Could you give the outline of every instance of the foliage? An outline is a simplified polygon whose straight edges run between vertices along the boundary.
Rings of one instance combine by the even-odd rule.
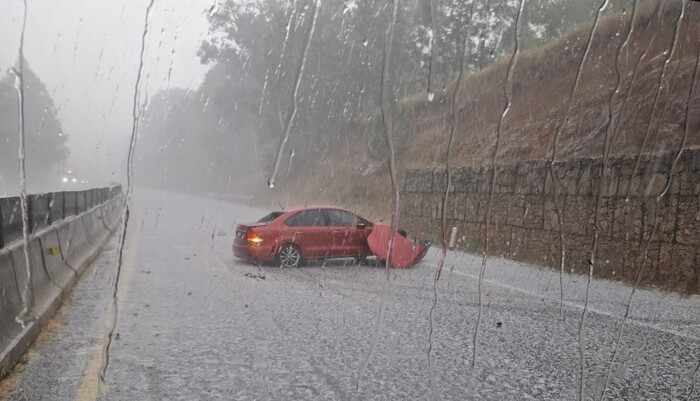
[[[215,171],[228,178],[232,171],[271,172],[287,124],[291,124],[289,141],[283,149],[283,164],[289,163],[287,170],[294,168],[292,161],[306,158],[328,150],[352,136],[358,136],[374,150],[382,147],[377,119],[383,56],[390,50],[384,46],[387,30],[391,24],[392,2],[376,0],[318,1],[320,9],[314,21],[316,0],[226,0],[209,10],[210,36],[200,47],[199,58],[212,67],[200,89],[178,104],[178,111],[164,110],[166,128],[151,124],[149,135],[161,135],[160,143],[172,143],[172,137],[182,138],[193,147],[187,151],[206,160],[194,175]],[[401,120],[400,100],[428,90],[444,93],[459,74],[459,56],[464,48],[464,74],[484,69],[512,52],[514,23],[520,5],[518,0],[479,1],[444,0],[404,0],[395,2],[398,8],[387,78],[390,106]],[[524,48],[540,46],[557,38],[577,24],[590,19],[599,3],[594,0],[528,0],[525,4],[520,42]],[[348,125],[360,123],[367,129],[347,129]],[[193,132],[195,125],[182,119],[200,122],[202,128]],[[385,157],[384,152],[370,152],[372,157]],[[170,93],[159,94],[165,105]],[[310,41],[308,54],[303,58],[306,41]],[[294,103],[298,107],[292,122]],[[157,112],[152,103],[151,114]]]
[[[67,135],[62,132],[61,124],[57,116],[57,110],[52,99],[45,86],[34,72],[25,63],[23,77],[24,84],[25,162],[27,178],[30,184],[47,180],[55,179],[61,171],[69,152],[66,146]],[[15,86],[15,74],[10,72],[0,79],[0,149],[0,173],[6,189],[10,187],[12,193],[19,183],[19,125],[18,96]],[[1,186],[0,192],[4,192]]]

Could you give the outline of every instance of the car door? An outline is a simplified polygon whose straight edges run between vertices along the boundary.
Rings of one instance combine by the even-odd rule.
[[[300,247],[303,257],[309,259],[325,258],[331,255],[333,240],[332,234],[326,223],[325,216],[321,209],[307,209],[299,212],[289,217],[285,222],[287,234],[286,236],[295,244]]]
[[[336,209],[325,209],[327,220],[332,232],[333,241],[332,254],[335,256],[356,256],[360,254],[361,243],[361,239],[358,233],[357,225],[359,218],[355,215],[347,211]]]

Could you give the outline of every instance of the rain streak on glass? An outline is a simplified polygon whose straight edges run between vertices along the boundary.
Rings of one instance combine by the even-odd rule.
[[[141,113],[141,104],[139,100],[141,92],[141,82],[150,12],[156,0],[150,0],[145,11],[145,18],[141,43],[140,56],[133,97],[133,121],[127,159],[127,184],[122,213],[116,262],[116,270],[113,287],[111,303],[109,309],[111,314],[106,325],[107,329],[103,341],[101,357],[101,365],[98,378],[98,396],[106,401],[109,397],[109,386],[107,376],[109,366],[111,346],[115,336],[119,315],[119,299],[118,299],[124,252],[130,215],[130,205],[133,189],[134,172],[133,167],[133,162]]]
[[[110,399],[411,400],[694,400],[700,396],[700,19],[699,0],[310,0],[34,1],[7,0],[0,8],[0,32],[7,45],[0,49],[0,400]]]

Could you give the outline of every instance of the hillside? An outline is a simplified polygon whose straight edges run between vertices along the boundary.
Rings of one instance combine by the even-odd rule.
[[[573,97],[568,123],[560,130],[556,159],[569,159],[573,157],[597,157],[602,155],[605,133],[610,121],[608,106],[612,97],[611,155],[638,154],[648,130],[647,144],[642,153],[653,153],[677,149],[684,133],[686,110],[692,76],[700,51],[700,6],[692,3],[679,27],[679,38],[673,51],[669,53],[680,9],[680,2],[671,2],[664,13],[657,13],[652,3],[642,3],[627,46],[622,47],[628,31],[630,15],[611,15],[601,20],[593,38],[589,54],[581,69],[580,83]],[[504,122],[497,159],[504,161],[527,160],[550,157],[556,132],[567,113],[567,104],[591,28],[589,24],[578,27],[562,38],[541,48],[521,53],[514,68],[512,108]],[[505,101],[503,86],[508,65],[505,59],[490,68],[467,76],[462,83],[461,96],[458,100],[458,113],[452,163],[461,165],[489,161],[496,142],[496,129]],[[444,164],[444,146],[449,120],[442,111],[449,106],[453,85],[436,103],[425,103],[418,97],[404,101],[405,112],[398,129],[404,132],[403,159],[413,165]],[[700,146],[700,93],[693,93],[688,113],[690,128],[687,146]],[[618,89],[616,63],[621,73]],[[658,91],[657,107],[653,104]]]
[[[678,149],[684,133],[688,105],[688,147],[700,147],[700,92],[693,93],[688,104],[692,77],[700,50],[700,4],[690,4],[680,25],[675,49],[669,54],[681,2],[671,2],[663,13],[656,9],[656,3],[641,2],[628,44],[617,54],[627,35],[631,13],[606,16],[601,20],[593,38],[589,55],[581,70],[581,80],[573,97],[568,122],[560,131],[556,159],[561,160],[583,157],[601,157],[608,123],[608,105],[612,95],[613,124],[609,138],[611,155],[654,153]],[[591,23],[573,28],[562,38],[543,47],[520,53],[514,68],[512,108],[504,121],[496,163],[551,158],[554,137],[567,111],[567,103],[591,29]],[[249,181],[265,198],[284,199],[292,204],[322,200],[357,208],[376,218],[389,216],[391,208],[391,187],[381,122],[377,119],[364,123],[347,125],[350,139],[340,142],[316,159],[305,160],[288,174],[289,186],[269,190],[263,186],[261,177]],[[497,136],[496,128],[505,104],[503,87],[509,60],[501,60],[489,68],[467,75],[461,83],[451,164],[463,166],[490,162]],[[425,92],[402,100],[393,116],[400,175],[409,167],[444,166],[451,119],[450,99],[456,83],[452,82],[429,103]],[[616,65],[617,61],[621,72],[618,92]],[[653,102],[659,92],[656,108]]]
[[[688,136],[686,147],[700,147],[700,92],[690,93],[692,77],[700,52],[700,4],[691,2],[680,25],[675,49],[669,54],[681,2],[668,2],[666,11],[656,9],[661,2],[641,2],[627,46],[622,46],[630,25],[631,12],[606,16],[599,22],[571,106],[568,122],[559,133],[556,160],[602,156],[605,135],[609,124],[608,105],[618,86],[616,64],[621,72],[618,91],[612,98],[613,125],[610,131],[610,155],[632,155],[678,150],[685,130],[687,105]],[[239,187],[256,195],[270,206],[326,202],[350,207],[376,220],[390,218],[392,205],[391,184],[388,172],[388,159],[382,125],[378,116],[365,122],[346,124],[344,138],[314,158],[295,159],[281,174],[278,187],[270,189],[265,185],[267,172],[249,176],[239,182]],[[521,52],[514,67],[512,108],[504,121],[496,163],[543,159],[551,158],[554,137],[567,112],[567,103],[591,29],[590,23],[571,28],[567,34],[543,47]],[[483,70],[467,74],[462,80],[450,163],[455,167],[490,163],[497,136],[496,128],[505,104],[503,87],[509,60],[504,59]],[[406,168],[444,166],[451,121],[450,100],[457,82],[451,82],[429,103],[425,92],[403,99],[394,108],[393,116],[400,185]]]

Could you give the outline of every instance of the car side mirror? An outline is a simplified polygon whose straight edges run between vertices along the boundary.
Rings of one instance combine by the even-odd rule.
[[[366,227],[366,223],[362,222],[358,222],[356,228],[359,229],[365,229]]]

